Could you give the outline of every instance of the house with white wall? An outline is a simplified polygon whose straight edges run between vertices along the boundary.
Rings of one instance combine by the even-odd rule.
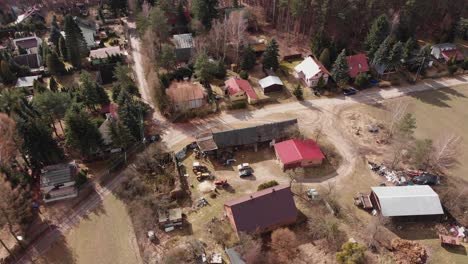
[[[323,77],[324,82],[327,83],[328,79],[331,74],[318,60],[309,56],[303,61],[294,68],[296,78],[300,79],[309,87],[313,87],[317,86],[320,77]]]

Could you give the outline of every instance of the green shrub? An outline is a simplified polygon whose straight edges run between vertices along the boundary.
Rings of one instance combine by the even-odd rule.
[[[263,190],[271,187],[279,185],[279,183],[277,181],[273,180],[268,182],[263,183],[258,186],[257,191]]]
[[[245,80],[248,80],[249,76],[249,74],[245,71],[241,71],[239,75],[240,77],[241,78]]]
[[[351,242],[346,242],[342,247],[342,251],[336,253],[336,257],[338,262],[340,263],[349,264],[358,264],[365,263],[365,259],[364,252],[367,250],[364,246],[357,243]]]
[[[243,101],[239,102],[232,103],[229,107],[229,109],[233,110],[238,109],[243,109],[247,107],[247,102]]]
[[[87,177],[87,173],[83,171],[80,171],[77,176],[75,181],[75,185],[78,187],[79,187],[86,183],[88,179]]]
[[[366,73],[359,73],[359,74],[356,78],[354,82],[355,86],[362,89],[362,88],[366,88],[368,87],[370,83],[368,74]]]
[[[293,93],[295,97],[299,100],[303,100],[304,99],[303,94],[303,90],[301,85],[299,83],[294,90]]]

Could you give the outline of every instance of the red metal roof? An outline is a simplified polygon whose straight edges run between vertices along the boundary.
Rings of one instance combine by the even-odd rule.
[[[356,78],[359,73],[363,72],[367,72],[369,71],[369,67],[366,55],[364,54],[358,54],[356,55],[348,56],[347,59],[348,64],[349,68],[348,74],[353,78]]]
[[[457,49],[453,49],[455,50],[446,50],[441,52],[445,60],[448,61],[454,58],[454,56],[456,61],[460,61],[464,59],[464,57],[462,53]]]
[[[253,99],[258,99],[257,95],[248,81],[243,79],[235,78],[231,78],[227,80],[226,79],[225,84],[229,93],[231,96],[241,91],[244,91],[247,95],[249,97]]]
[[[320,148],[315,141],[311,140],[293,139],[274,144],[274,147],[282,163],[285,164],[295,163],[303,160],[324,159],[325,157],[321,151]]]
[[[101,106],[100,113],[105,114],[110,113],[112,117],[117,119],[118,117],[117,110],[118,106],[116,104],[112,103],[108,104],[106,104]]]
[[[245,232],[268,231],[269,228],[281,225],[286,225],[295,222],[297,215],[297,211],[291,190],[289,185],[278,185],[264,190],[253,193],[225,203],[225,206],[231,208],[233,219],[237,232]]]

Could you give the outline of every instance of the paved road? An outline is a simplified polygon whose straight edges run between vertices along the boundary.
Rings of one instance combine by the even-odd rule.
[[[349,97],[341,97],[311,100],[266,106],[260,109],[251,111],[243,110],[224,112],[217,116],[197,119],[181,124],[171,124],[156,111],[153,117],[154,121],[165,129],[163,139],[169,148],[173,148],[183,143],[193,141],[197,134],[219,127],[230,128],[231,124],[245,122],[266,123],[281,120],[273,114],[284,114],[299,115],[300,125],[304,127],[312,127],[317,119],[311,119],[316,116],[323,121],[328,135],[341,144],[339,150],[344,158],[343,164],[338,170],[339,175],[348,174],[353,167],[353,161],[345,157],[353,156],[353,149],[343,136],[337,132],[336,123],[333,122],[337,107],[360,103],[371,104],[417,92],[455,86],[468,83],[468,75],[451,78],[447,78],[436,80],[430,80],[422,82],[417,85],[383,89],[370,89]],[[31,263],[30,259],[36,259],[50,248],[52,244],[81,220],[86,215],[100,204],[103,198],[112,192],[121,181],[122,177],[116,177],[111,181],[102,187],[97,184],[93,184],[96,191],[80,204],[72,214],[64,218],[57,228],[47,232],[30,246],[25,254],[17,263]],[[143,100],[155,107],[153,102],[142,66],[142,56],[140,50],[140,40],[135,36],[131,34],[130,41],[134,63],[133,67]],[[128,22],[129,28],[134,28],[134,24]]]

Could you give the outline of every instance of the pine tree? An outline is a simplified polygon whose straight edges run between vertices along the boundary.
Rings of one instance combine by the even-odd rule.
[[[47,66],[47,60],[48,56],[50,53],[50,49],[48,45],[48,44],[43,42],[41,46],[40,45],[41,54],[43,59],[42,64],[45,66]]]
[[[399,40],[398,42],[394,44],[389,54],[389,58],[388,59],[390,68],[397,69],[401,66],[403,57],[404,50],[402,49],[404,48],[402,43]]]
[[[143,121],[144,111],[139,103],[135,101],[131,95],[127,91],[122,91],[119,96],[117,102],[119,106],[118,111],[119,118],[122,123],[127,127],[134,138],[138,140],[142,140],[143,128]]]
[[[302,100],[304,99],[303,96],[303,90],[301,85],[299,83],[295,88],[293,92],[293,93],[298,100]]]
[[[0,64],[0,74],[1,78],[5,84],[11,84],[15,82],[16,81],[16,77],[12,71],[11,70],[10,65],[6,60],[2,60]]]
[[[170,70],[174,68],[176,63],[176,58],[175,53],[173,47],[167,44],[164,44],[162,47],[161,54],[159,60],[160,66],[168,70]]]
[[[49,89],[53,92],[57,92],[58,90],[58,84],[54,77],[52,76],[49,81]]]
[[[384,41],[379,47],[375,53],[372,62],[373,67],[377,66],[388,67],[389,65],[389,61],[391,46],[391,41],[392,41],[390,37],[389,37],[384,40]]]
[[[313,37],[311,40],[310,45],[311,50],[312,54],[316,57],[318,57],[325,48],[329,48],[331,44],[329,39],[321,32],[323,31],[318,31]]]
[[[193,13],[195,18],[198,20],[204,25],[206,29],[211,29],[212,21],[213,19],[217,18],[218,14],[218,0],[193,0],[191,5],[192,9],[192,13]]]
[[[71,64],[76,68],[81,68],[81,58],[86,55],[87,49],[86,43],[80,28],[78,26],[74,20],[72,16],[69,15],[65,17],[65,24],[64,28],[65,34],[65,40],[67,51],[67,56]]]
[[[176,31],[180,33],[184,33],[188,31],[188,26],[189,22],[186,16],[184,7],[181,1],[179,4],[177,8],[177,17],[176,28],[175,26]]]
[[[54,14],[53,19],[51,25],[51,27],[49,39],[55,46],[57,49],[58,47],[58,42],[61,35],[59,26],[58,25],[56,16]]]
[[[271,69],[275,72],[279,67],[279,63],[278,59],[279,55],[279,48],[278,44],[274,38],[272,38],[268,44],[267,44],[265,52],[264,52],[262,64],[264,69]]]
[[[47,89],[43,83],[37,80],[34,80],[33,83],[33,90],[35,94],[37,94],[45,92]]]
[[[59,38],[58,44],[59,50],[59,55],[62,57],[63,61],[68,61],[68,53],[65,40],[63,36],[61,35]]]
[[[410,58],[411,54],[411,53],[415,48],[416,44],[412,38],[409,38],[405,43],[403,49],[403,54],[402,58],[405,62],[406,61]]]
[[[53,164],[59,162],[63,157],[63,151],[59,147],[56,141],[53,139],[51,130],[47,123],[39,118],[29,118],[25,119],[20,119],[17,123],[17,127],[19,135],[23,140],[21,151],[24,155],[23,156],[28,158],[30,164],[35,168],[45,165]]]
[[[324,67],[328,69],[331,65],[330,56],[330,50],[327,48],[325,48],[320,55],[319,60],[322,64]]]
[[[91,116],[87,113],[78,105],[73,105],[67,112],[65,116],[65,121],[66,125],[65,132],[66,144],[71,147],[79,150],[82,156],[88,156],[94,152],[99,149],[102,144],[102,140],[101,135],[97,127],[92,121]]]
[[[129,129],[121,122],[113,120],[110,124],[110,133],[112,141],[112,145],[116,148],[122,148],[126,149],[132,145],[136,140],[135,139],[132,135]]]
[[[116,17],[127,12],[128,4],[127,5],[127,0],[109,0],[109,6],[113,13]]]
[[[199,80],[203,83],[207,82],[212,79],[212,75],[210,73],[210,63],[206,54],[204,53],[200,53],[196,58],[194,69],[195,74]]]
[[[92,80],[91,75],[84,70],[80,76],[80,97],[84,105],[88,107],[89,109],[96,110],[96,105],[105,104],[109,103],[109,99],[106,93],[102,87],[98,85],[95,81]]]
[[[59,92],[47,91],[40,94],[35,94],[33,101],[34,108],[35,107],[43,117],[49,118],[50,124],[55,127],[55,122],[58,121],[60,126],[63,132],[63,129],[61,121],[64,117],[66,112],[70,106],[72,101],[71,97],[68,93],[64,92]]]
[[[348,82],[350,78],[348,73],[349,69],[349,68],[346,57],[346,51],[344,48],[341,53],[338,56],[333,65],[331,73],[334,80],[340,85],[344,85]]]
[[[247,46],[244,50],[240,65],[240,68],[243,70],[248,71],[254,68],[256,63],[256,56],[254,50],[249,46]]]
[[[369,57],[373,58],[374,54],[377,50],[383,41],[386,39],[390,32],[390,25],[388,19],[386,15],[382,15],[375,19],[370,29],[366,39],[365,42],[368,53],[367,53]]]
[[[319,91],[323,90],[326,86],[326,83],[323,77],[324,76],[320,76],[320,77],[317,83],[316,89]]]
[[[64,63],[61,61],[56,52],[53,51],[48,54],[46,64],[49,72],[54,75],[61,75],[65,73],[66,71]]]

